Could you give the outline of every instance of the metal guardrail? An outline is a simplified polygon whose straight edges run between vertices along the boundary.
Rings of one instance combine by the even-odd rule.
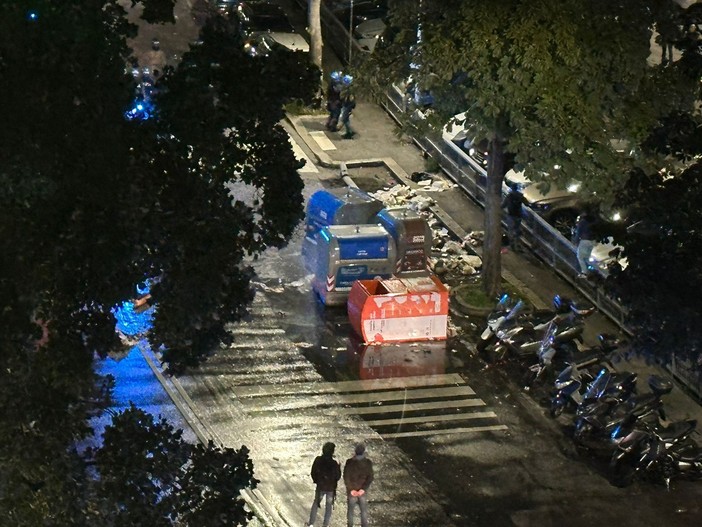
[[[576,278],[579,272],[575,246],[561,234],[536,213],[526,207],[522,225],[522,235],[525,242],[535,254],[614,322],[618,327],[631,336],[633,332],[626,322],[628,309],[609,295],[598,285]],[[443,171],[464,190],[467,196],[484,208],[485,190],[477,181],[486,175],[479,175],[476,169],[440,138],[422,137],[413,137],[413,142],[428,155],[435,159]],[[322,24],[325,31],[325,38],[345,61],[348,62],[350,40],[348,31],[332,12],[323,6],[322,11]],[[689,390],[698,400],[702,402],[702,370],[690,363],[674,356],[667,368],[675,378]],[[399,123],[407,108],[406,94],[394,85],[380,103],[393,118]],[[356,45],[357,49],[351,50],[355,61],[366,54]]]
[[[558,231],[532,210],[525,207],[522,225],[522,231],[525,244],[541,259],[562,277],[568,281],[582,294],[626,332],[631,333],[626,323],[627,309],[597,286],[586,282],[581,283],[575,279],[579,272],[575,246]],[[440,138],[423,137],[413,138],[416,144],[437,161],[442,170],[464,190],[475,202],[484,207],[485,190],[479,183],[487,174],[479,174],[473,165],[469,164],[466,159],[448,145]],[[387,102],[383,101],[388,112],[398,121],[406,108],[405,96],[399,88],[395,86],[387,93]]]

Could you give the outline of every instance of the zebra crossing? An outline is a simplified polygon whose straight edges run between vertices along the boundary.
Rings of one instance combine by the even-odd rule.
[[[275,303],[268,296],[282,293],[270,290],[257,294],[252,305],[250,322],[233,325],[230,330],[235,339],[228,353],[219,353],[203,366],[203,374],[211,368],[213,373],[222,371],[221,363],[226,362],[226,376],[218,376],[222,385],[218,391],[223,393],[249,417],[251,426],[269,430],[278,427],[307,431],[311,425],[328,426],[320,421],[332,416],[352,427],[353,422],[370,428],[386,439],[486,432],[508,430],[497,415],[458,373],[439,373],[432,375],[329,381],[323,379],[308,358],[301,352],[302,346],[287,331]],[[344,345],[328,350],[329,358],[342,356],[348,351]],[[294,307],[283,318],[302,317]]]
[[[253,417],[260,415],[274,415],[284,419],[288,425],[293,426],[296,418],[305,423],[309,416],[323,409],[327,412],[348,416],[355,415],[364,419],[365,423],[385,438],[413,437],[507,430],[506,426],[499,423],[498,417],[458,374],[350,381],[235,386],[232,395],[242,404],[245,411]]]

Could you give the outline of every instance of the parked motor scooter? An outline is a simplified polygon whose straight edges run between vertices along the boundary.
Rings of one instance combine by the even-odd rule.
[[[494,310],[488,315],[486,328],[483,331],[476,345],[477,351],[481,353],[485,351],[487,347],[495,341],[496,337],[496,331],[504,325],[511,323],[524,309],[525,305],[523,301],[512,302],[508,294],[504,294],[500,298]]]
[[[581,406],[578,410],[573,439],[582,446],[611,448],[612,444],[610,440],[612,434],[619,424],[652,418],[665,420],[665,414],[661,397],[669,393],[672,389],[672,383],[653,374],[648,381],[651,392],[637,396],[631,396],[622,402],[618,402],[615,398],[610,400],[600,399]]]
[[[551,416],[555,418],[562,414],[563,410],[567,408],[574,412],[583,400],[583,396],[587,388],[597,377],[598,373],[612,375],[614,368],[611,362],[611,356],[617,350],[621,343],[617,337],[609,334],[599,334],[596,346],[579,351],[575,358],[560,372],[554,383],[554,392],[551,400],[550,411]]]
[[[537,362],[531,365],[528,369],[524,379],[524,388],[528,391],[534,383],[538,381],[551,366],[559,351],[559,347],[554,342],[557,329],[556,323],[552,319],[547,328],[544,336],[537,352]],[[566,350],[566,355],[570,358],[570,350]]]
[[[567,300],[561,306],[562,312],[558,312],[545,322],[535,323],[528,320],[518,319],[516,324],[499,328],[496,332],[497,340],[494,350],[494,354],[497,359],[504,358],[507,352],[521,359],[530,359],[537,355],[547,329],[552,322],[556,328],[552,343],[562,346],[570,346],[572,351],[576,349],[575,340],[582,341],[582,334],[584,330],[584,319],[594,311],[594,306],[586,302]]]
[[[685,420],[663,426],[659,423],[640,422],[628,427],[619,427],[612,432],[612,439],[617,445],[617,449],[613,454],[610,463],[610,473],[613,483],[619,486],[629,486],[637,475],[645,473],[657,473],[669,485],[670,478],[678,474],[692,475],[694,477],[702,477],[702,450],[689,436],[695,431],[697,420]]]
[[[638,375],[634,372],[630,372],[626,371],[620,372],[613,371],[613,368],[605,367],[600,370],[594,380],[588,385],[576,410],[578,412],[584,411],[588,406],[597,402],[605,402],[615,404],[623,401],[627,399],[632,395],[636,393]]]

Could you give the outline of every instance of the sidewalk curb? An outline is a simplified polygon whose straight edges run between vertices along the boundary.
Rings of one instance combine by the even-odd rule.
[[[221,440],[197,415],[192,409],[191,400],[177,378],[165,376],[162,371],[159,360],[154,352],[147,346],[138,345],[140,352],[178,411],[179,411],[200,442],[204,444],[211,440],[219,446],[225,446]],[[240,492],[247,505],[264,527],[291,527],[289,523],[283,520],[259,489],[245,489]]]

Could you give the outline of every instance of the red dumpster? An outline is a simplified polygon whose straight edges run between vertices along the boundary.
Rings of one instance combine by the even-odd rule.
[[[392,342],[446,339],[449,295],[448,290],[435,275],[425,277],[358,280],[352,285],[347,304],[349,319],[354,331],[366,342]]]

